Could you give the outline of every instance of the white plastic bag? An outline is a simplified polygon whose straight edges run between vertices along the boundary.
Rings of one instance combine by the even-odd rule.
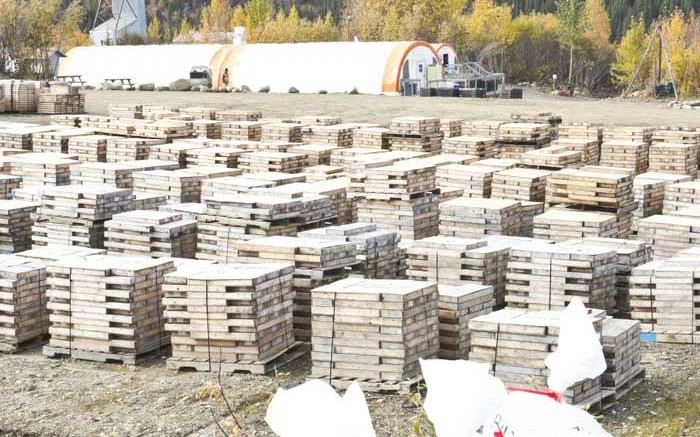
[[[565,404],[561,404],[546,396],[522,392],[513,392],[508,394],[505,402],[492,421],[484,429],[483,437],[491,437],[497,432],[501,432],[504,437],[612,437],[598,423],[595,418],[580,408]]]
[[[366,401],[358,384],[352,384],[347,390],[345,396],[341,398],[332,387],[323,381],[314,380],[288,390],[279,388],[268,407],[265,420],[275,434],[281,437],[376,437],[371,421]]]
[[[576,383],[588,379],[595,378],[603,373],[607,368],[599,336],[595,331],[586,309],[579,298],[575,298],[562,313],[561,317],[559,337],[557,350],[546,358],[545,364],[550,370],[548,381],[549,388],[558,393],[562,393]]]
[[[420,360],[422,372],[427,388],[427,394],[424,404],[424,408],[435,429],[437,437],[470,437],[492,417],[506,398],[506,390],[502,382],[488,373],[488,365],[466,361],[426,360]]]

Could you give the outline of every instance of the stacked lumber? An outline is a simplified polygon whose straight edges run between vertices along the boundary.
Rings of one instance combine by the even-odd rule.
[[[104,135],[85,135],[83,136],[73,137],[69,139],[68,148],[68,153],[71,155],[77,155],[77,159],[81,162],[106,162],[107,146],[107,142],[111,137]]]
[[[593,138],[564,137],[563,139],[560,135],[560,138],[552,142],[552,146],[557,146],[565,148],[567,150],[575,152],[580,152],[582,156],[581,157],[582,165],[598,165],[600,158],[600,142],[597,137]]]
[[[46,309],[46,268],[43,262],[20,257],[13,255],[1,255],[0,260],[0,275],[2,279],[0,286],[0,345],[0,352],[9,353],[17,352],[24,344],[40,338],[48,333],[48,313]]]
[[[156,145],[152,146],[149,151],[149,158],[157,160],[175,162],[179,163],[181,168],[187,167],[187,157],[189,152],[196,149],[205,148],[205,145],[184,141],[175,141],[177,142]]]
[[[312,295],[312,377],[327,379],[338,389],[353,381],[358,381],[364,390],[400,390],[400,383],[420,376],[419,359],[436,358],[439,351],[438,293],[436,284],[427,282],[349,278],[315,289]],[[357,310],[361,301],[364,310]]]
[[[521,227],[520,216],[520,202],[506,199],[484,199],[463,197],[440,204],[439,211],[439,234],[445,236],[451,236],[467,238],[481,238],[486,235],[518,235]]]
[[[610,304],[614,304],[617,262],[617,253],[613,250],[606,248],[559,243],[558,244],[535,247],[522,247],[511,250],[507,271],[506,294],[505,300],[508,306],[532,310],[563,310],[574,297],[579,297],[587,307],[607,310]]]
[[[505,293],[506,271],[510,248],[514,243],[502,241],[481,240],[453,237],[436,236],[413,242],[411,246],[406,249],[406,275],[409,279],[436,282],[449,285],[461,285],[475,282],[480,283],[493,287],[493,296],[496,306],[501,307],[505,304]]]
[[[407,159],[402,162],[407,163],[412,163],[421,164],[438,167],[448,165],[455,164],[466,165],[477,162],[479,161],[479,157],[472,155],[466,155],[446,153],[442,153],[440,154],[423,157]]]
[[[520,161],[516,159],[498,158],[487,158],[474,162],[473,165],[488,167],[493,167],[497,168],[501,171],[513,168],[521,167]]]
[[[580,245],[604,248],[614,250],[617,254],[616,286],[615,301],[608,308],[615,308],[609,312],[619,318],[629,319],[631,316],[630,297],[629,293],[630,283],[630,277],[634,268],[651,261],[653,257],[653,251],[651,245],[639,240],[630,240],[592,237],[588,238],[567,241],[566,245]]]
[[[432,166],[419,163],[399,162],[390,166],[367,169],[363,197],[358,206],[358,221],[376,224],[379,229],[392,230],[398,231],[401,236],[411,239],[419,239],[432,236],[437,234],[438,212],[438,199],[435,182],[436,168]]]
[[[189,171],[179,172],[181,171],[152,170],[150,171],[141,171],[132,173],[133,181],[133,189],[134,193],[146,193],[166,196],[168,203],[179,203],[200,202],[202,181],[205,177]]]
[[[110,104],[108,108],[108,113],[110,117],[132,119],[144,119],[143,111],[144,107],[140,104]]]
[[[355,245],[356,262],[350,266],[352,276],[358,276],[370,279],[394,279],[397,275],[397,266],[399,262],[400,251],[398,246],[400,238],[397,232],[378,230],[375,224],[361,223],[348,224],[321,228],[300,232],[297,236],[335,240],[352,243]]]
[[[15,127],[9,127],[4,129],[0,129],[0,148],[7,149],[28,150],[32,150],[33,144],[33,136],[38,133],[53,132],[57,130],[56,126],[39,126],[31,125],[27,126],[20,125]]]
[[[21,187],[22,183],[22,178],[18,176],[14,176],[2,174],[0,174],[0,199],[4,200],[13,198],[13,192]]]
[[[38,89],[39,82],[29,81],[25,82],[19,81],[13,81],[10,94],[11,95],[12,111],[20,113],[33,113],[37,112],[38,96]]]
[[[167,119],[174,119],[178,117],[184,117],[180,114],[179,109],[173,107],[152,105],[143,105],[143,119],[151,121],[155,121]]]
[[[650,144],[655,130],[654,128],[641,126],[611,126],[603,128],[603,135],[602,140],[603,142],[614,141],[627,141],[642,142]]]
[[[554,173],[548,178],[546,200],[550,206],[561,204],[574,206],[578,208],[603,212],[611,212],[617,214],[619,225],[619,238],[625,238],[631,233],[632,219],[632,213],[635,208],[634,195],[632,190],[633,178],[630,170],[595,166],[586,166],[580,169],[565,169]]]
[[[216,114],[216,120],[225,121],[259,121],[262,117],[262,113],[259,111],[250,110],[230,109],[225,110],[219,110]]]
[[[332,201],[330,196],[322,194],[310,184],[302,183],[296,183],[270,188],[255,189],[250,192],[251,195],[259,195],[299,201],[301,203],[299,220],[297,224],[299,230],[305,230],[312,229],[333,223],[336,223],[338,206],[336,202]],[[340,203],[344,202],[343,198]]]
[[[439,358],[450,360],[467,360],[470,348],[469,321],[477,317],[490,313],[495,305],[493,287],[477,283],[458,285],[438,285],[439,297],[439,337],[440,341]]]
[[[496,147],[496,140],[492,137],[462,136],[456,136],[454,137],[447,138],[443,141],[442,152],[445,153],[451,153],[477,156],[481,158],[491,158],[495,157],[497,152]]]
[[[305,167],[303,175],[306,177],[306,181],[311,183],[316,182],[324,181],[341,178],[345,178],[345,173],[341,167],[326,165],[314,165],[314,166]]]
[[[487,198],[491,196],[494,175],[502,169],[478,165],[460,165],[454,164],[438,167],[436,177],[438,186],[442,188],[455,187],[464,189],[464,197]]]
[[[167,275],[163,284],[165,328],[170,335],[172,347],[172,357],[168,358],[166,366],[170,369],[192,369],[200,371],[232,372],[247,372],[255,374],[266,374],[294,359],[289,354],[295,346],[292,325],[292,279],[293,265],[280,264],[247,264],[207,265],[183,268]]]
[[[193,166],[223,166],[229,168],[237,168],[240,156],[247,152],[240,149],[225,147],[206,147],[202,148],[189,149],[186,153],[186,162],[188,167]]]
[[[432,153],[439,153],[441,149],[443,134],[440,130],[440,120],[436,118],[420,117],[399,117],[391,120],[389,127],[390,132],[388,135],[390,149],[396,151],[407,151]]]
[[[574,151],[564,146],[556,146],[554,145],[535,150],[528,151],[522,154],[519,159],[524,166],[537,168],[557,170],[565,168],[579,168],[582,164],[582,153],[578,151]]]
[[[82,115],[80,118],[80,123],[79,127],[102,134],[125,136],[133,136],[136,132],[136,127],[138,120],[132,119],[121,119],[110,117],[91,115]]]
[[[27,153],[9,157],[9,161],[11,166],[11,175],[22,177],[22,184],[24,188],[32,187],[55,186],[67,185],[70,184],[70,170],[71,166],[79,164],[79,161],[72,159],[68,159],[55,154],[33,153]]]
[[[18,257],[25,259],[45,262],[46,263],[53,262],[67,258],[82,257],[86,257],[94,255],[103,255],[107,252],[103,249],[95,249],[75,246],[59,245],[51,245],[47,246],[40,246],[16,255]]]
[[[462,135],[462,130],[463,120],[457,119],[444,118],[440,120],[440,130],[443,134],[443,137],[446,138],[458,137]]]
[[[653,246],[654,254],[655,259],[665,259],[673,256],[679,251],[700,243],[700,217],[665,215],[655,215],[639,220],[638,225],[637,237]]]
[[[153,211],[132,211],[114,215],[111,220],[105,223],[105,247],[110,255],[137,256],[144,256],[156,258],[170,257],[183,258],[194,258],[196,251],[197,229],[197,221],[190,219],[184,219],[181,214]]]
[[[202,120],[209,121],[217,119],[217,114],[219,110],[217,108],[205,107],[186,107],[179,109],[180,114]]]
[[[651,333],[656,342],[696,344],[700,341],[700,310],[697,304],[697,283],[700,276],[700,260],[696,253],[691,255],[665,260],[656,260],[633,269],[630,281],[630,295],[633,319],[641,322],[641,330],[646,333]]]
[[[219,121],[205,120],[194,120],[192,123],[194,136],[199,137],[210,139],[222,139],[223,135],[223,122]]]
[[[584,139],[596,141],[598,145],[602,141],[603,129],[603,125],[598,123],[574,122],[563,122],[558,127],[558,135],[559,139]]]
[[[134,193],[134,210],[152,211],[156,211],[162,206],[167,204],[167,196],[163,195],[154,194],[146,193]]]
[[[500,126],[496,135],[496,139],[499,143],[498,157],[508,159],[519,159],[522,154],[532,150],[538,149],[551,141],[552,135],[550,124],[540,123],[532,123],[524,122],[522,123],[505,123]]]
[[[665,193],[666,187],[671,184],[690,181],[693,179],[689,176],[664,173],[656,173],[648,172],[636,176],[633,182],[633,190],[636,207],[633,213],[633,231],[636,232],[637,228],[637,222],[641,219],[654,215],[663,213]]]
[[[260,141],[262,137],[262,131],[263,123],[255,121],[229,121],[223,123],[221,129],[221,138],[225,140]]]
[[[246,173],[269,172],[301,173],[307,159],[306,155],[282,152],[252,152],[241,155],[239,159],[239,167]]]
[[[105,185],[70,185],[59,187],[45,187],[41,195],[41,205],[37,211],[32,229],[32,241],[35,246],[44,246],[54,244],[95,248],[104,248],[104,222],[111,219],[113,215],[128,211],[133,210],[133,196],[129,190],[112,187]]]
[[[527,111],[525,112],[512,113],[510,118],[515,121],[519,122],[530,123],[544,123],[548,124],[554,128],[558,127],[562,122],[561,116],[556,115],[551,112],[545,111]],[[553,132],[556,134],[556,128]]]
[[[390,147],[389,136],[390,130],[385,128],[377,127],[363,127],[365,128],[360,128],[354,131],[353,138],[353,147],[383,149],[389,149]]]
[[[326,144],[338,147],[353,147],[353,134],[355,130],[355,126],[347,124],[336,124],[334,125],[325,125],[321,126],[317,125],[311,126],[307,126],[302,129],[302,137],[305,143]]]
[[[535,217],[533,225],[533,237],[558,242],[563,242],[571,239],[592,237],[617,238],[620,234],[617,218],[614,213],[575,210],[567,208],[551,208],[542,214]]]
[[[126,161],[145,160],[150,157],[150,151],[152,147],[162,144],[162,140],[153,139],[131,138],[109,137],[107,141],[106,161],[112,163],[122,162]]]
[[[479,120],[475,121],[465,121],[462,128],[462,135],[476,136],[491,137],[495,137],[500,127],[504,122],[495,120]]]
[[[464,189],[456,187],[439,187],[439,192],[438,203],[441,203],[456,199],[457,198],[464,197]]]
[[[301,213],[302,203],[295,199],[290,199],[256,196],[245,194],[217,195],[204,198],[207,208],[207,215],[198,218],[198,259],[204,259],[227,260],[236,256],[235,245],[236,241],[247,240],[262,236],[295,235],[297,231]],[[207,258],[200,258],[199,253],[203,254]]]
[[[43,115],[66,114],[81,114],[85,113],[85,95],[81,93],[67,94],[45,93],[43,92],[38,95],[38,100],[37,113]]]
[[[68,143],[71,138],[81,136],[90,135],[92,132],[85,130],[74,128],[70,129],[68,128],[59,130],[47,132],[37,132],[32,135],[33,151],[36,153],[68,153]]]
[[[472,319],[469,323],[471,342],[469,361],[484,363],[490,365],[490,373],[502,381],[505,385],[519,388],[543,391],[549,391],[547,381],[549,371],[545,365],[545,359],[557,349],[562,311],[528,311],[509,308]],[[589,405],[598,403],[602,400],[601,377],[590,380],[580,381],[565,391],[563,398],[567,403],[575,405]],[[605,311],[591,310],[589,316],[597,333],[601,332],[605,315]]]
[[[127,164],[92,162],[71,166],[71,183],[75,185],[87,185],[104,184],[113,186],[118,188],[133,189],[133,173],[140,170],[135,167]]]
[[[352,165],[357,162],[357,158],[368,155],[370,159],[378,157],[383,158],[386,154],[380,149],[354,146],[350,148],[337,148],[331,151],[330,165],[342,167],[346,172],[351,173],[358,169]],[[383,165],[388,165],[396,161],[394,160],[383,162]]]
[[[39,204],[17,200],[0,200],[0,253],[16,253],[31,249],[32,245],[32,221],[31,214],[34,213]]]
[[[161,170],[178,170],[180,167],[179,163],[171,161],[165,161],[154,159],[145,159],[147,160],[124,161],[119,164],[123,165],[127,165],[135,168],[140,171]]]
[[[670,214],[674,212],[700,203],[700,181],[696,180],[691,181],[681,182],[666,185],[664,194],[663,207],[663,214]]]
[[[294,302],[293,318],[294,336],[297,341],[309,341],[311,337],[311,305],[312,289],[335,282],[347,277],[349,267],[355,263],[355,245],[351,243],[335,240],[304,237],[272,236],[237,242],[238,260],[253,262],[263,262],[272,260],[276,262],[285,261],[293,263],[295,267],[293,278]]]
[[[80,115],[51,115],[50,118],[51,125],[56,125],[69,127],[76,128],[80,128],[81,124],[82,116]]]
[[[687,127],[675,126],[673,127],[662,127],[655,131],[652,137],[653,144],[667,143],[678,144],[700,145],[700,130],[694,127]]]
[[[646,172],[649,166],[649,143],[639,141],[617,140],[611,140],[602,142],[601,148],[600,165],[605,166],[631,170],[636,174]]]
[[[510,199],[515,200],[539,202],[544,202],[545,198],[546,181],[551,172],[543,170],[520,168],[514,168],[495,173],[493,176],[491,198]]]
[[[607,318],[603,323],[601,335],[601,341],[606,361],[607,368],[601,377],[602,386],[604,390],[609,390],[615,393],[615,398],[619,399],[644,380],[645,371],[641,365],[641,325],[638,321]]]
[[[665,142],[652,144],[649,149],[649,172],[661,172],[684,175],[689,175],[695,178],[698,173],[698,156],[700,153],[700,145],[694,144],[670,143]]]
[[[330,144],[303,144],[290,147],[287,151],[290,153],[294,153],[306,156],[305,166],[331,165],[331,155],[334,150],[338,149],[338,147]]]
[[[520,201],[521,205],[520,212],[520,220],[521,224],[519,236],[532,238],[534,235],[534,219],[545,212],[545,204],[542,202]]]
[[[193,136],[193,128],[191,122],[186,122],[170,120],[159,120],[155,121],[136,123],[134,132],[134,136],[164,140],[167,142],[177,139],[184,138],[188,138]]]
[[[268,123],[263,125],[262,128],[261,141],[280,141],[294,143],[302,143],[302,127],[300,124],[279,122],[281,123]]]
[[[162,315],[162,286],[165,274],[175,269],[171,260],[158,260],[141,257],[118,257],[103,255],[96,255],[85,258],[66,258],[48,266],[47,290],[50,325],[50,345],[44,347],[43,354],[52,357],[66,356],[78,359],[103,362],[116,361],[126,364],[135,364],[138,357],[169,344],[164,329]]]

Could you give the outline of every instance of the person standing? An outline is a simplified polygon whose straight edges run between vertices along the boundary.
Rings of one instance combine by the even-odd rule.
[[[222,91],[227,92],[229,91],[229,85],[230,77],[228,68],[225,68],[222,78]]]

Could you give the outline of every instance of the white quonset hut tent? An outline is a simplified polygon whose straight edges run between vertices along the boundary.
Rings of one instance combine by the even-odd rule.
[[[437,55],[430,44],[420,41],[406,42],[333,42],[278,44],[244,44],[223,47],[216,55],[210,64],[215,84],[220,87],[224,69],[228,68],[231,80],[230,85],[239,88],[245,85],[256,91],[263,87],[270,87],[271,92],[287,93],[292,86],[303,93],[316,93],[322,90],[332,93],[348,92],[356,88],[362,94],[391,94],[400,92],[402,85],[425,86],[425,70],[427,66],[437,63]]]
[[[179,79],[188,78],[192,66],[211,66],[214,87],[220,87],[224,69],[229,68],[231,86],[239,88],[245,85],[255,92],[263,87],[270,87],[270,92],[287,93],[292,86],[303,93],[316,93],[322,90],[332,93],[342,93],[356,89],[363,94],[395,94],[410,87],[414,93],[426,85],[426,67],[438,63],[439,58],[432,45],[422,41],[402,42],[334,42],[282,44],[194,45],[98,46],[73,48],[60,63],[59,75],[81,75],[87,84],[96,86],[109,78],[129,78],[138,84],[151,83],[161,86]]]
[[[454,64],[458,62],[458,56],[455,48],[450,44],[431,44],[436,53],[438,57],[439,61],[442,65],[449,64]]]
[[[138,84],[153,83],[158,86],[166,86],[175,80],[189,78],[190,69],[194,66],[208,66],[214,56],[223,46],[218,45],[192,44],[190,45],[148,45],[126,46],[98,46],[78,47],[74,48],[67,53],[66,57],[61,59],[59,66],[59,75],[82,75],[84,81],[89,85],[98,86],[107,78],[129,78]]]

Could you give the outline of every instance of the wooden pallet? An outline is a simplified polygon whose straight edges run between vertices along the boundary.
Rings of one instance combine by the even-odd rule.
[[[309,351],[309,345],[301,342],[296,342],[287,349],[267,359],[260,361],[218,361],[216,355],[216,351],[212,349],[212,361],[204,359],[191,359],[170,357],[166,361],[166,368],[180,372],[194,371],[197,372],[219,372],[227,374],[235,374],[239,373],[258,375],[268,375],[273,373],[277,370],[307,355]]]
[[[423,382],[423,377],[419,376],[403,381],[378,380],[357,378],[341,377],[330,377],[327,375],[321,375],[317,376],[309,376],[306,381],[317,380],[328,382],[333,387],[338,390],[345,390],[354,383],[358,383],[363,392],[392,395],[408,395],[414,392],[418,391]]]
[[[167,346],[167,340],[163,338],[163,348],[159,347],[154,350],[149,351],[142,354],[118,354],[59,347],[45,346],[42,349],[42,354],[47,357],[53,359],[74,359],[84,361],[115,364],[130,365],[138,365],[154,357],[154,354],[162,352]]]

